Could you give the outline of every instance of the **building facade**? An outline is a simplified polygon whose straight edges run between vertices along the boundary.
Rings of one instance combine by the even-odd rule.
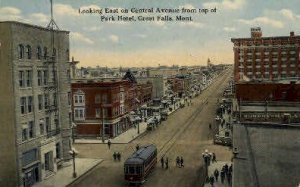
[[[251,38],[232,38],[231,40],[235,46],[233,47],[234,53],[234,77],[235,81],[250,80],[271,80],[282,79],[300,76],[300,36],[296,36],[294,32],[290,32],[290,36],[282,36],[266,37],[262,37],[262,32],[260,28],[251,28]]]
[[[78,137],[102,137],[103,126],[104,128],[104,134],[105,138],[110,138],[115,137],[132,127],[132,122],[129,117],[129,112],[135,110],[147,102],[151,101],[152,93],[152,84],[138,84],[125,80],[106,80],[100,81],[94,80],[76,81],[74,80],[72,84],[72,105],[74,122],[77,124],[76,133]]]
[[[64,160],[70,157],[68,152],[71,146],[70,135],[70,103],[68,103],[68,95],[70,95],[69,60],[69,31],[64,31],[52,30],[23,23],[9,22],[0,22],[0,63],[1,70],[0,77],[1,82],[0,89],[0,120],[1,124],[0,129],[0,146],[1,150],[0,159],[0,186],[30,186],[56,173],[57,170]]]

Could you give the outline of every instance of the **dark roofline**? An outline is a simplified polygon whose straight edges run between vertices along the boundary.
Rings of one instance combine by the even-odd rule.
[[[300,123],[294,123],[286,124],[270,122],[241,122],[241,124],[246,126],[253,127],[270,128],[289,129],[287,128],[299,129],[300,131]]]
[[[25,26],[39,29],[47,31],[51,31],[53,30],[49,29],[48,28],[37,25],[29,24],[30,23],[25,23],[17,21],[0,21],[0,25],[2,23],[17,24]],[[69,34],[70,32],[71,31],[61,30],[55,30],[55,29],[52,31],[56,32],[64,32]]]
[[[300,39],[300,36],[296,35],[294,36],[277,36],[269,37],[265,37],[251,38],[252,37],[246,38],[231,38],[232,43],[233,42],[239,40],[258,40],[262,39],[266,40],[279,39],[284,39],[295,38]]]

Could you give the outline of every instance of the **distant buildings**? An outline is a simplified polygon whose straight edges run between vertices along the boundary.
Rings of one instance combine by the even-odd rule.
[[[58,169],[66,159],[70,157],[68,152],[71,146],[70,135],[71,114],[70,91],[69,48],[69,32],[48,29],[23,23],[6,21],[8,22],[0,22],[0,67],[1,71],[0,76],[0,125],[0,186],[30,186],[56,173]]]
[[[300,77],[300,36],[296,36],[294,32],[290,32],[290,36],[284,36],[262,37],[262,32],[259,26],[258,28],[251,28],[251,38],[232,38],[231,40],[234,45],[234,77],[235,81],[250,80],[273,80]]]

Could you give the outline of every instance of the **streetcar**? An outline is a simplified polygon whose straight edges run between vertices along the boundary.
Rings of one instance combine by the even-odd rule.
[[[157,162],[157,149],[155,145],[151,144],[152,145],[143,146],[141,147],[135,152],[125,161],[124,166],[125,181],[128,183],[142,184],[145,180],[145,179],[149,174],[155,166]]]

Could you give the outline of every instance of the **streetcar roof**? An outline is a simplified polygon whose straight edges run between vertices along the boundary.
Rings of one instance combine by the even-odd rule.
[[[154,153],[153,152],[157,151],[156,150],[156,146],[152,144],[151,145],[145,146],[140,147],[138,151],[134,152],[125,162],[124,164],[141,164]]]

